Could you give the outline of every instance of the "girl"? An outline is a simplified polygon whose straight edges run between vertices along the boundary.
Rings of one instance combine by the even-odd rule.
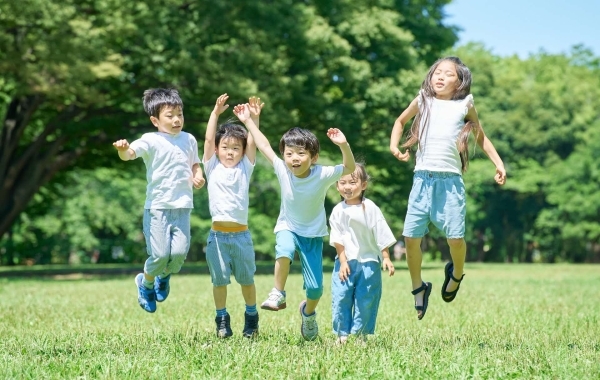
[[[369,179],[363,164],[357,162],[355,172],[341,177],[337,184],[337,188],[343,199],[333,210],[329,220],[331,229],[330,244],[336,248],[337,254],[332,279],[332,308],[333,330],[338,336],[338,342],[344,344],[350,334],[360,335],[364,338],[368,334],[374,334],[377,313],[382,291],[381,262],[385,270],[389,269],[389,276],[393,275],[395,270],[389,256],[388,248],[396,243],[395,237],[387,224],[381,211],[373,202],[363,196]]]
[[[487,155],[496,167],[495,181],[502,186],[506,180],[506,173],[503,162],[481,127],[470,90],[471,82],[471,71],[456,57],[446,57],[437,61],[431,66],[418,95],[396,120],[391,135],[390,150],[398,160],[406,162],[410,156],[408,148],[403,154],[398,148],[404,125],[415,116],[407,140],[401,147],[406,148],[418,144],[412,189],[410,193],[403,233],[407,251],[407,262],[411,278],[418,319],[422,319],[426,312],[432,284],[421,280],[421,269],[422,253],[420,247],[421,239],[428,231],[427,225],[431,222],[445,234],[449,245],[452,261],[446,264],[444,271],[445,278],[441,291],[444,302],[451,302],[455,298],[464,275],[463,270],[466,254],[466,245],[464,241],[466,198],[462,174],[468,167],[468,134],[474,132],[477,144]]]

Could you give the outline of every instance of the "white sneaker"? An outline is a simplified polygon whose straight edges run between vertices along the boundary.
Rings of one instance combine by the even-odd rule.
[[[318,327],[316,319],[316,310],[312,315],[308,316],[304,315],[304,311],[306,304],[306,299],[300,303],[299,307],[299,311],[302,317],[301,332],[302,335],[305,340],[314,340],[318,335]]]
[[[285,296],[280,291],[275,288],[273,288],[269,294],[268,298],[261,305],[261,309],[273,311],[278,311],[286,308],[286,300]]]

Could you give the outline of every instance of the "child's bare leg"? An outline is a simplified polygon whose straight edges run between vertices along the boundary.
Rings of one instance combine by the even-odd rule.
[[[459,239],[447,239],[447,243],[448,242],[453,263],[453,274],[454,278],[461,279],[463,273],[464,265],[466,257],[466,243],[463,237]],[[451,279],[445,291],[452,292],[458,287],[458,283]]]
[[[256,305],[256,288],[254,284],[250,284],[252,285],[242,285],[241,288],[242,294],[246,305],[251,306]]]
[[[281,257],[276,259],[274,275],[275,288],[280,291],[286,290],[285,289],[286,282],[288,277],[291,264],[291,260],[285,257]]]
[[[227,286],[213,286],[213,296],[216,310],[220,310],[226,308],[227,292]]]
[[[422,262],[422,257],[421,244],[422,238],[413,238],[405,237],[406,253],[406,257],[412,284],[412,290],[419,288],[422,284],[421,270]],[[424,290],[414,296],[415,300],[415,305],[421,306],[423,303]]]

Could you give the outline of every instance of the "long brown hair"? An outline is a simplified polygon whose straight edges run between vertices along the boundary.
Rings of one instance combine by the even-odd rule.
[[[419,133],[421,125],[423,125],[422,135],[426,136],[428,127],[431,109],[431,99],[436,97],[434,88],[431,84],[431,80],[438,66],[441,62],[448,61],[454,64],[458,78],[458,84],[456,89],[452,96],[452,100],[461,100],[470,94],[470,90],[472,79],[471,73],[467,66],[457,57],[449,56],[437,60],[430,68],[421,86],[421,90],[418,95],[421,106],[410,128],[406,142],[400,146],[404,148],[409,148],[418,143],[420,149],[424,149]],[[468,121],[462,129],[457,140],[457,147],[461,160],[461,166],[462,172],[466,172],[468,165],[468,138],[470,133],[476,126],[474,122]]]

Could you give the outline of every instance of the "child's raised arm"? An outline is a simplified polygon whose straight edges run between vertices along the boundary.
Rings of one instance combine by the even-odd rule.
[[[495,165],[496,169],[496,173],[494,177],[495,181],[500,185],[506,184],[506,171],[503,162],[492,143],[485,134],[478,118],[478,115],[474,105],[470,103],[469,110],[466,116],[466,120],[473,122],[475,126],[473,132],[475,135],[477,143]]]
[[[398,160],[406,162],[409,160],[410,156],[409,150],[407,148],[403,154],[398,147],[402,136],[403,130],[404,125],[418,113],[418,98],[415,98],[405,110],[401,114],[395,121],[391,135],[390,144],[390,150],[392,153]]]
[[[123,139],[124,140],[119,140],[113,143],[113,146],[118,150],[118,154],[121,159],[121,160],[125,161],[132,160],[136,158],[136,156],[135,152],[131,149],[129,144],[127,140]]]
[[[220,95],[216,101],[215,107],[211,113],[207,126],[205,137],[204,150],[203,157],[203,161],[206,162],[210,159],[215,152],[215,139],[218,119],[219,115],[225,111],[230,105],[225,104],[228,99],[227,93]]]
[[[352,174],[355,170],[355,160],[353,154],[345,136],[339,129],[335,128],[331,128],[327,130],[327,135],[334,144],[338,145],[342,153],[343,164],[344,168],[343,175]]]
[[[250,115],[250,104],[240,104],[234,107],[234,113],[246,127],[250,133],[256,146],[265,157],[272,163],[276,154],[273,150],[268,140],[259,129],[257,124],[254,119]],[[260,104],[259,98],[254,106],[262,108],[264,104]]]
[[[259,98],[253,96],[249,98],[249,102],[244,106],[244,110],[238,115],[237,113],[236,115],[242,122],[249,117],[253,120],[257,128],[260,128],[259,123],[259,117],[264,103],[261,103],[260,98]],[[250,162],[255,163],[256,153],[256,145],[251,132],[248,135],[245,154],[248,158]],[[241,120],[243,116],[244,120]],[[234,111],[235,114],[235,108]]]

